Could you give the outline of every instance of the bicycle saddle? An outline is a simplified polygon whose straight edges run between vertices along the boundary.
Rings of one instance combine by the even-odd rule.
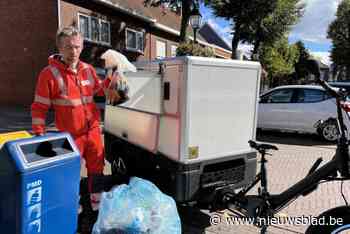
[[[251,147],[255,149],[260,152],[260,151],[273,150],[278,150],[278,149],[275,145],[265,144],[260,144],[252,140],[249,140],[248,142],[250,146]]]

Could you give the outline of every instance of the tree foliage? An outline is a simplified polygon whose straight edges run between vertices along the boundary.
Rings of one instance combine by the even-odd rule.
[[[299,53],[298,49],[296,45],[289,45],[287,37],[283,37],[283,38],[271,45],[265,46],[262,47],[259,52],[260,54],[260,60],[262,64],[268,73],[268,77],[274,79],[282,79],[292,75],[294,72],[294,65],[297,61],[299,57]]]
[[[205,4],[211,8],[216,16],[221,17],[229,21],[231,21],[234,33],[233,32],[232,47],[232,58],[236,58],[236,52],[239,42],[243,39],[249,37],[245,34],[249,31],[254,31],[254,27],[265,18],[274,11],[277,5],[277,0],[204,0]]]
[[[166,6],[173,9],[176,9],[177,12],[181,12],[181,19],[180,38],[180,42],[185,42],[186,40],[187,29],[189,22],[189,20],[193,7],[198,7],[198,1],[200,0],[144,0],[144,5],[153,7]]]
[[[208,0],[204,3],[212,8],[215,15],[226,19],[232,22],[234,34],[232,42],[232,46],[233,52],[235,52],[240,41],[251,43],[254,45],[254,49],[253,54],[257,54],[259,49],[262,44],[272,44],[282,38],[286,33],[290,31],[291,26],[294,25],[303,13],[304,8],[304,4],[300,4],[301,0]]]
[[[346,68],[346,75],[348,80],[350,77],[350,0],[344,0],[339,4],[336,15],[336,19],[331,23],[328,29],[328,38],[332,39],[333,45],[331,51],[331,58],[338,68]]]
[[[301,0],[278,0],[275,7],[274,11],[267,15],[261,20],[256,21],[256,24],[249,28],[245,28],[246,30],[243,40],[250,43],[254,45],[254,49],[253,54],[257,53],[261,45],[264,44],[270,45],[282,38],[286,33],[290,32],[292,26],[297,23],[300,17],[303,15],[305,4],[300,4]]]
[[[295,71],[298,79],[305,79],[309,73],[307,67],[307,62],[311,57],[310,53],[309,52],[305,47],[304,43],[301,41],[297,41],[295,44],[299,54],[299,56],[298,60],[295,65]]]

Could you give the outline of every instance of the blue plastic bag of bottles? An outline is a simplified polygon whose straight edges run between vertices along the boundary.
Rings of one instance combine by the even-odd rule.
[[[99,210],[98,218],[93,228],[93,234],[146,234],[181,234],[181,224],[179,215],[177,211],[176,204],[172,198],[164,194],[152,183],[146,180],[135,177],[132,177],[128,185],[124,184],[112,188],[110,192],[106,192],[102,194]]]

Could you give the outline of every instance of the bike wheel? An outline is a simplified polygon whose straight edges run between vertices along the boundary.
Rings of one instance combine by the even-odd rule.
[[[350,206],[342,206],[340,207],[333,208],[331,209],[326,211],[317,217],[317,225],[310,225],[306,231],[305,233],[308,234],[320,234],[318,233],[327,234],[342,234],[349,233],[350,231]]]

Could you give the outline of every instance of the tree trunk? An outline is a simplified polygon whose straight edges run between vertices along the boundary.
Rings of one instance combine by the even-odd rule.
[[[185,42],[186,42],[186,40],[187,28],[191,11],[191,1],[187,0],[182,0],[182,14],[181,21],[180,38],[180,43]]]
[[[258,54],[259,46],[260,48],[261,41],[259,37],[257,37],[256,42],[255,40],[254,47],[252,57],[252,59],[254,59],[253,56]]]
[[[262,41],[262,22],[260,22],[258,26],[258,28],[256,32],[255,39],[256,39],[254,45],[253,51],[251,59],[254,60],[259,58],[257,57],[259,48]]]
[[[241,35],[240,28],[240,24],[238,23],[236,23],[235,28],[234,35],[232,41],[232,51],[231,58],[234,59],[238,59],[237,52],[238,45],[240,41],[240,33]]]

